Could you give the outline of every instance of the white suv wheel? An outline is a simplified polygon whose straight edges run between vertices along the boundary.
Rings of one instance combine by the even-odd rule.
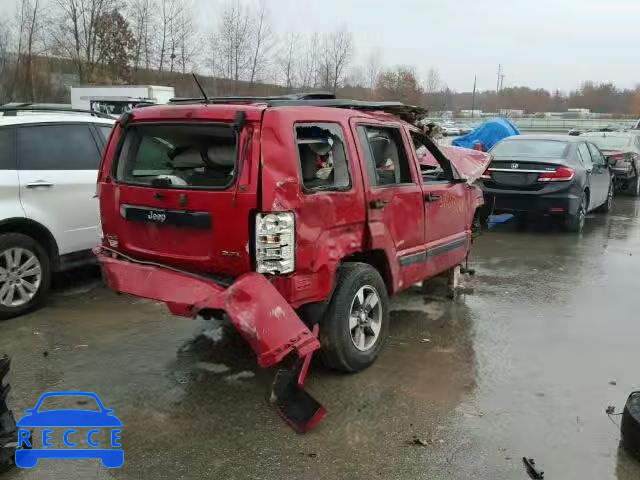
[[[39,260],[35,253],[25,248],[13,247],[0,252],[0,304],[6,307],[19,307],[26,304],[32,300],[38,292],[42,279],[42,268]]]

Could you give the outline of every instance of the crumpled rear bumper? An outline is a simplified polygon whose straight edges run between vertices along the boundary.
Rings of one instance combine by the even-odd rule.
[[[293,309],[272,284],[263,275],[251,272],[241,276],[229,287],[215,283],[213,280],[163,267],[125,259],[121,256],[113,255],[104,249],[98,248],[96,254],[107,282],[114,291],[164,302],[173,314],[188,317],[195,317],[200,311],[209,309],[226,311],[232,323],[256,354],[260,367],[269,367],[278,363],[290,353],[295,351],[301,358],[320,348],[319,340],[301,320]]]

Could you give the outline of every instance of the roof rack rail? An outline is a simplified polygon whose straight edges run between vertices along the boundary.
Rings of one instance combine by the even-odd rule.
[[[16,116],[17,113],[22,111],[27,112],[51,112],[74,113],[82,113],[101,118],[114,120],[113,116],[100,112],[89,110],[42,105],[39,106],[29,103],[20,104],[7,106],[0,106],[0,113],[2,113],[6,116]]]
[[[276,100],[305,100],[336,99],[335,94],[328,92],[309,92],[274,96],[231,96],[209,97],[206,99],[199,97],[174,98],[169,101],[170,104],[181,104],[204,103],[218,104],[231,103],[267,103]]]
[[[414,122],[428,114],[428,109],[419,106],[407,105],[401,102],[385,101],[378,102],[346,99],[337,99],[333,94],[321,92],[320,93],[300,94],[266,97],[214,97],[205,102],[202,98],[171,99],[170,104],[188,104],[201,103],[205,104],[262,103],[270,107],[287,106],[309,106],[351,109],[365,111],[380,111],[395,115],[406,121]]]

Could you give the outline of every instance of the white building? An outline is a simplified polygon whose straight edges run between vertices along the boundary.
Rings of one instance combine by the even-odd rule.
[[[474,110],[468,109],[464,110],[460,110],[458,113],[459,116],[467,118],[476,117],[481,117],[484,111],[475,109]]]
[[[499,112],[500,115],[505,117],[512,118],[520,118],[524,116],[524,110],[520,109],[500,109]]]

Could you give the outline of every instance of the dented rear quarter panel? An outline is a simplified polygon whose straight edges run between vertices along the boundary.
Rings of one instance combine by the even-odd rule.
[[[290,276],[273,278],[273,283],[295,308],[307,303],[327,300],[331,293],[336,270],[344,258],[363,249],[365,230],[365,199],[358,157],[348,123],[348,116],[341,110],[320,108],[295,108],[279,109],[275,108],[266,110],[263,118],[261,167],[262,181],[262,205],[264,211],[294,211],[296,216],[296,273]],[[342,127],[349,164],[351,187],[348,191],[305,191],[302,186],[295,132],[296,123],[334,123]]]

